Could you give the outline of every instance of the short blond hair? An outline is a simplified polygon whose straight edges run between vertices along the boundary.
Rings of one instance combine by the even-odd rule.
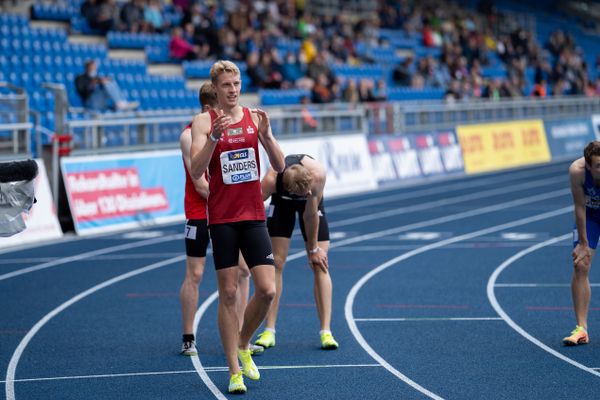
[[[240,71],[237,65],[231,61],[225,60],[217,60],[212,66],[210,70],[210,75],[212,83],[216,84],[218,78],[221,74],[226,72],[231,73],[237,76],[240,76]]]
[[[300,193],[307,193],[309,190],[312,183],[313,178],[309,170],[301,165],[297,164],[289,167],[284,171],[283,178],[283,185],[285,190],[291,193],[297,194]]]

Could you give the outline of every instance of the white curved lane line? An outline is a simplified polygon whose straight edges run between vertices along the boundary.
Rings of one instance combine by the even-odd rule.
[[[501,272],[513,263],[526,255],[542,248],[567,239],[572,237],[572,233],[562,235],[539,243],[521,251],[515,254],[506,260],[500,265],[496,269],[489,278],[487,286],[487,296],[492,306],[498,314],[509,326],[526,339],[545,351],[566,362],[576,367],[594,375],[600,377],[600,372],[585,366],[567,357],[546,345],[528,333],[511,319],[507,313],[502,308],[496,298],[494,290],[495,283]]]
[[[222,400],[227,399],[210,378],[202,364],[199,355],[191,357],[194,368],[201,379],[217,399]],[[204,301],[196,312],[193,324],[194,328],[194,335],[196,335],[198,325],[206,311],[218,297],[218,291],[215,291]],[[286,260],[286,262],[297,259],[305,255],[305,251],[301,251],[289,256]]]
[[[175,240],[183,238],[183,234],[174,234],[172,235],[150,239],[132,243],[128,243],[95,250],[79,254],[58,259],[48,262],[14,271],[0,275],[0,281],[33,272],[76,261],[113,252],[130,249],[163,242]]]
[[[8,367],[6,375],[5,391],[7,400],[15,400],[14,384],[16,368],[23,353],[31,340],[42,327],[58,314],[77,302],[94,293],[102,289],[129,278],[178,262],[185,260],[186,255],[181,255],[176,257],[161,261],[129,272],[115,277],[92,287],[78,294],[54,309],[37,322],[27,333],[18,345],[11,358]]]
[[[346,299],[345,308],[345,317],[351,332],[361,347],[374,359],[378,362],[391,373],[412,387],[430,398],[438,400],[443,398],[423,387],[406,376],[392,366],[372,348],[364,338],[357,327],[353,312],[353,304],[359,290],[373,277],[388,268],[400,262],[419,254],[457,242],[473,238],[495,232],[558,216],[572,211],[572,206],[567,206],[559,209],[491,227],[447,239],[421,247],[398,256],[380,265],[363,276],[351,289]]]

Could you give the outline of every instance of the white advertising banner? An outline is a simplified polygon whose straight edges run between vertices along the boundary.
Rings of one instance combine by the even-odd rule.
[[[358,192],[363,192],[377,188],[377,182],[371,160],[365,135],[357,134],[351,135],[320,137],[301,139],[294,139],[278,140],[285,155],[296,154],[308,154],[323,164],[327,172],[327,181],[325,187],[325,196],[331,197]],[[265,153],[260,155],[264,166],[268,166],[268,159]],[[263,175],[267,168],[262,167]]]
[[[0,248],[33,243],[45,241],[62,237],[62,233],[53,204],[50,187],[45,168],[42,160],[36,160],[38,167],[38,175],[34,181],[36,202],[28,213],[23,213],[24,220],[27,227],[24,231],[9,237],[0,237]]]

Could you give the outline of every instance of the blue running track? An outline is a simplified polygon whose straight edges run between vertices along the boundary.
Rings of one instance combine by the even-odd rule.
[[[135,231],[89,238],[75,238],[31,248],[0,253],[0,379],[6,399],[222,399],[227,398],[264,399],[600,399],[600,299],[593,290],[589,319],[591,344],[571,348],[563,347],[561,341],[575,326],[570,296],[572,211],[566,162],[355,195],[326,201],[332,236],[330,269],[334,285],[333,332],[341,347],[336,351],[324,351],[319,348],[318,321],[312,293],[312,273],[307,265],[300,236],[295,235],[285,272],[276,346],[255,359],[263,377],[257,383],[246,379],[248,393],[242,396],[227,395],[228,376],[216,322],[216,281],[210,254],[200,292],[200,307],[196,315],[199,358],[179,356],[181,328],[178,292],[184,273],[183,224],[156,226]],[[600,285],[600,267],[592,267],[590,279],[594,288]]]

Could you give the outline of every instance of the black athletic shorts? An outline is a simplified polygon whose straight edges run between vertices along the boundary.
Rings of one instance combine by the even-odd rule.
[[[305,242],[307,241],[306,232],[303,217],[306,201],[292,200],[287,200],[279,198],[272,200],[268,210],[267,226],[270,237],[282,237],[291,238],[296,220],[296,213],[298,216],[299,222],[302,235]],[[329,241],[329,230],[325,212],[323,198],[318,206],[319,216],[318,242]]]
[[[206,257],[207,249],[209,242],[209,236],[207,224],[207,219],[190,219],[186,221],[185,230],[185,239],[186,255],[192,257]]]
[[[274,265],[274,260],[271,243],[264,221],[244,221],[240,222],[210,225],[209,228],[212,241],[213,256],[216,270],[236,266],[239,264],[239,252],[241,252],[249,268],[252,268],[258,265]]]

